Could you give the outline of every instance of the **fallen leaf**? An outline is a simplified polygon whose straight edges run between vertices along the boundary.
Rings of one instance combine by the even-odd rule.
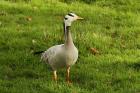
[[[126,48],[125,41],[123,39],[121,42],[121,46],[122,48]]]
[[[123,48],[125,48],[127,47],[123,44],[121,44],[122,49]]]
[[[29,17],[26,17],[27,21],[32,21],[32,17],[31,16],[27,16]]]
[[[99,52],[96,48],[90,48],[91,52],[95,55],[100,53]]]

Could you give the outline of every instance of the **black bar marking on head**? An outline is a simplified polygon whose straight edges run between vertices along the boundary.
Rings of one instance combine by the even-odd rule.
[[[74,17],[74,14],[73,16],[70,12],[68,15]]]

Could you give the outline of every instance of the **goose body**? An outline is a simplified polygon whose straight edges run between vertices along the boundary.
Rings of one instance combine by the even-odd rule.
[[[76,47],[74,46],[70,46],[69,48],[71,49],[67,49],[64,44],[60,44],[62,45],[57,45],[53,46],[46,51],[42,54],[42,58],[45,62],[49,62],[47,63],[51,65],[49,66],[51,66],[53,70],[57,70],[57,69],[66,67],[71,66],[75,64],[78,58],[78,51]]]
[[[73,13],[69,13],[69,14],[65,16],[64,21],[64,32],[65,40],[64,44],[56,45],[51,47],[43,53],[42,54],[41,59],[47,63],[52,67],[54,76],[54,80],[57,80],[57,76],[56,71],[60,68],[65,68],[67,69],[66,73],[67,71],[66,80],[69,82],[70,81],[69,78],[70,67],[75,64],[78,58],[78,51],[73,42],[70,29],[71,25],[72,22],[78,19],[82,19],[82,18]]]

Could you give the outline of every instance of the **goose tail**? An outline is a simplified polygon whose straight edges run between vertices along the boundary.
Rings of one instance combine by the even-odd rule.
[[[38,51],[36,52],[32,53],[35,55],[37,55],[43,53],[45,51]]]

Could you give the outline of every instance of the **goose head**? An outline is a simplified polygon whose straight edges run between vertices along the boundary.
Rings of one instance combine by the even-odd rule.
[[[64,22],[65,26],[71,26],[72,22],[74,21],[83,19],[83,18],[73,13],[68,13],[64,18]]]

